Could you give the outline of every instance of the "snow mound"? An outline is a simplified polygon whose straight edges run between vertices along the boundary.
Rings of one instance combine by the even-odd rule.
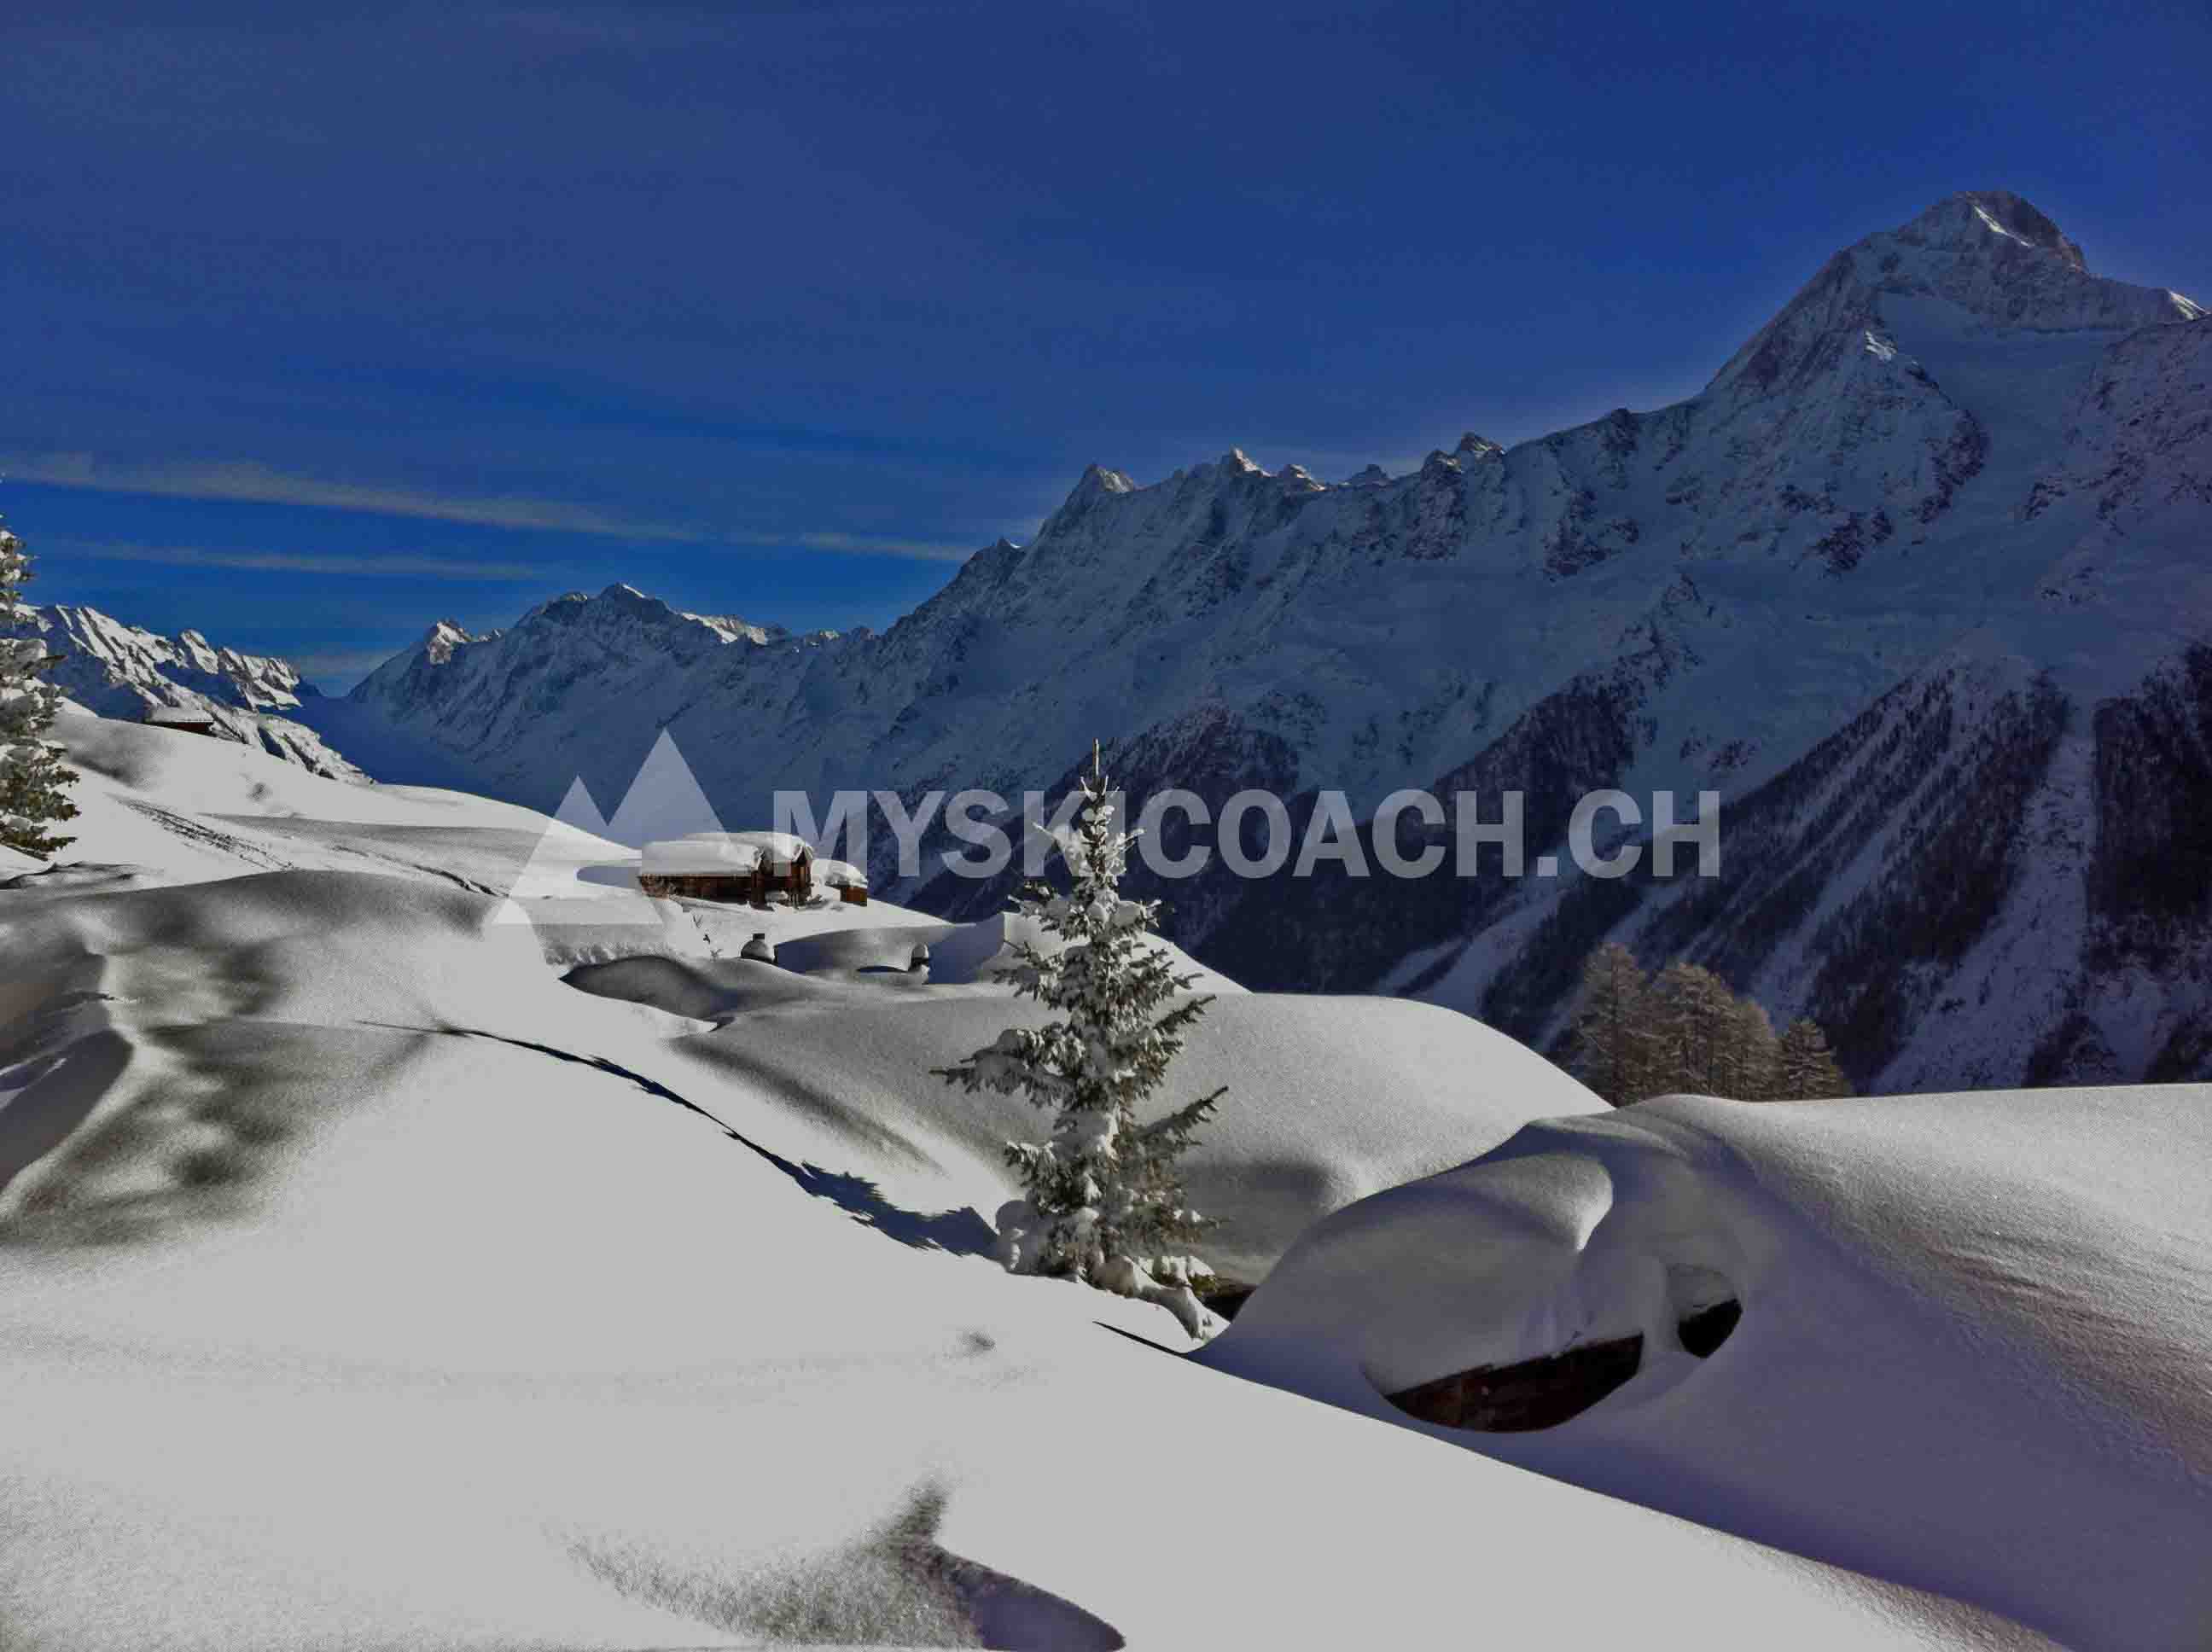
[[[10,872],[0,867],[0,890],[25,894],[51,894],[96,892],[157,884],[169,881],[148,867],[73,860],[64,864],[33,864],[27,871]]]
[[[1604,1103],[1531,1051],[1461,1015],[1401,1000],[1238,993],[1220,996],[1197,1025],[1158,1103],[1162,1111],[1225,1084],[1229,1093],[1182,1166],[1196,1207],[1221,1224],[1200,1250],[1224,1276],[1256,1280],[1310,1221],[1381,1187],[1443,1166],[1503,1140],[1532,1118],[1597,1111]],[[942,1168],[945,1190],[986,1213],[1019,1191],[1001,1159],[1006,1141],[1039,1138],[1050,1120],[1017,1097],[945,1087],[927,1074],[988,1043],[1008,1024],[1042,1024],[1042,1011],[997,988],[930,987],[926,993],[790,994],[776,1004],[750,1003],[724,1029],[677,1041],[678,1050],[713,1071],[751,1076],[817,1121],[866,1121],[853,1134],[865,1169],[894,1188],[917,1162]],[[719,1005],[704,993],[645,1000],[684,1015]]]
[[[812,974],[907,969],[917,944],[927,946],[929,981],[939,985],[993,985],[997,970],[1012,963],[1010,938],[1045,944],[1038,927],[1002,913],[972,923],[951,923],[893,905],[872,901],[867,907],[848,908],[854,921],[842,927],[830,920],[787,927],[771,937],[778,946],[777,963],[784,969]],[[1167,954],[1176,973],[1192,977],[1192,991],[1213,995],[1241,993],[1246,989],[1220,973],[1206,968],[1171,942],[1154,937],[1152,944]]]
[[[1204,1361],[1580,1484],[1875,1576],[1978,1603],[2079,1648],[2145,1649],[2191,1644],[2212,1614],[2212,1576],[2197,1563],[2212,1518],[2212,1210],[2200,1177],[2212,1140],[2212,1090],[2176,1086],[1757,1105],[1677,1096],[1610,1114],[1534,1124],[1485,1158],[1341,1210],[1302,1237]]]

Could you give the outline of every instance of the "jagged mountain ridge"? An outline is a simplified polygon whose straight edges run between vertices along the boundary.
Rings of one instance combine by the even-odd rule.
[[[420,647],[380,669],[356,696],[466,759],[511,796],[549,806],[573,775],[615,795],[665,724],[726,815],[763,819],[775,787],[990,787],[1010,793],[1063,777],[1094,733],[1112,738],[1135,790],[1207,774],[1218,787],[1343,788],[1364,811],[1399,785],[1529,790],[1532,856],[1564,825],[1568,787],[1718,788],[1733,804],[1780,786],[1826,741],[1908,684],[1994,681],[2063,727],[2043,744],[2015,730],[2004,694],[1969,695],[1946,714],[1949,739],[2028,750],[2036,775],[1993,793],[2012,823],[2055,809],[2094,851],[2095,799],[2047,795],[2101,715],[2204,641],[2208,338],[2201,308],[2177,294],[2097,278],[2055,224],[2014,195],[1958,196],[1838,254],[1688,402],[1606,417],[1504,450],[1471,435],[1408,475],[1324,484],[1295,465],[1269,473],[1237,450],[1151,486],[1094,465],[1026,547],[1003,541],[974,556],[945,589],[884,634],[732,636],[623,587],[544,604],[501,635]],[[1515,963],[1536,933],[1630,936],[1653,954],[1723,947],[1692,920],[1646,929],[1685,893],[1580,895],[1574,882],[1351,885],[1321,878],[1259,887],[1220,878],[1176,888],[1180,940],[1254,984],[1407,990],[1475,1009],[1540,1041],[1556,1030],[1559,980]],[[1948,995],[1933,988],[1859,1017],[1854,1076],[1923,1083],[2011,1081],[2001,1054],[1913,1056],[1915,1029]],[[1757,988],[1778,1013],[1802,1010],[1851,929],[1814,898],[1772,940]],[[1952,923],[2001,928],[2022,884],[2001,855],[1988,902]],[[1971,943],[1951,932],[1911,968],[1944,979],[1966,966]],[[1893,800],[1859,828],[1887,843],[1919,788],[1877,787]],[[992,894],[940,879],[924,902],[970,906]],[[2085,998],[2085,954],[2057,998]]]
[[[203,634],[188,629],[172,638],[135,627],[89,607],[55,604],[27,609],[30,628],[58,659],[51,678],[70,698],[100,715],[136,720],[159,708],[204,711],[227,736],[327,777],[353,780],[367,779],[360,768],[325,743],[316,731],[287,714],[319,695],[289,661],[212,645]]]

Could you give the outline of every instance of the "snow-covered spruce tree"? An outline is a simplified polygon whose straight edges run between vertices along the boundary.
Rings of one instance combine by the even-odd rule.
[[[32,575],[21,539],[0,525],[0,845],[29,855],[48,859],[74,840],[52,835],[47,827],[73,818],[78,811],[63,793],[77,777],[64,763],[63,749],[43,738],[53,721],[60,695],[43,677],[56,662],[30,625],[20,588]]]
[[[999,1212],[1000,1256],[1011,1271],[1064,1276],[1165,1306],[1195,1339],[1217,1327],[1190,1287],[1211,1271],[1182,1251],[1211,1224],[1188,1207],[1176,1165],[1224,1091],[1218,1090],[1150,1122],[1139,1122],[1137,1108],[1162,1087],[1170,1063],[1211,999],[1184,996],[1197,977],[1175,972],[1166,951],[1148,944],[1159,902],[1125,900],[1118,890],[1133,834],[1119,831],[1096,753],[1076,821],[1058,844],[1073,881],[1065,895],[1038,881],[1026,885],[1013,908],[1041,926],[1046,944],[1024,939],[1012,947],[1014,962],[997,974],[1060,1017],[1042,1029],[1008,1028],[994,1043],[935,1074],[964,1087],[1021,1094],[1056,1115],[1046,1142],[1006,1144],[1006,1161],[1020,1173],[1025,1195]]]

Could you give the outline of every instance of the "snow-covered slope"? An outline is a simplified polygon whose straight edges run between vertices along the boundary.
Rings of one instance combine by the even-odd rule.
[[[161,708],[204,710],[228,738],[243,742],[319,774],[351,780],[365,779],[362,770],[325,743],[318,732],[290,715],[319,695],[288,661],[214,647],[198,631],[186,630],[172,639],[123,623],[96,610],[67,604],[29,609],[32,624],[51,653],[60,657],[52,678],[72,701],[106,718],[137,718]]]
[[[1208,879],[1170,888],[1179,941],[1253,986],[1407,991],[1477,1011],[1532,1041],[1549,1038],[1576,948],[1620,932],[1652,956],[1721,955],[1728,932],[1756,927],[1758,991],[1778,1016],[1833,1002],[1871,908],[1901,867],[1929,879],[1906,801],[1932,795],[1885,744],[1903,706],[1921,706],[1912,762],[1943,763],[1954,840],[1987,875],[1905,953],[1895,1004],[1837,1029],[1851,1075],[1867,1087],[2143,1074],[2163,1058],[2159,1030],[2212,1012],[2195,976],[2162,965],[2115,977],[2087,892],[2118,797],[2191,786],[2200,747],[2150,738],[2144,719],[2195,718],[2169,691],[2212,634],[2204,548],[2212,518],[2212,320],[2179,295],[2096,277],[2057,227],[2014,195],[1961,195],[1841,252],[1692,399],[1645,414],[1626,410],[1505,450],[1470,434],[1409,475],[1325,484],[1294,465],[1269,472],[1237,451],[1149,486],[1094,465],[1030,543],[980,550],[945,590],[882,635],[758,636],[681,614],[625,587],[550,602],[492,638],[441,628],[357,689],[359,705],[465,762],[498,793],[548,807],[580,774],[597,793],[622,784],[665,724],[725,813],[764,819],[773,789],[1054,787],[1101,735],[1133,792],[1182,785],[1216,804],[1247,785],[1290,793],[1301,825],[1321,787],[1370,807],[1397,786],[1524,791],[1531,858],[1558,846],[1576,796],[1595,787],[1723,793],[1724,870],[1717,887],[1655,893],[1551,883]],[[1852,829],[1754,915],[1732,866],[1743,810],[1764,797],[1747,866],[1778,878],[1790,843],[1833,827],[1777,800],[1826,795],[1839,738],[1887,808],[1855,799]],[[877,866],[878,887],[938,911],[979,916],[999,892],[951,879],[916,893]],[[2049,914],[2068,937],[2016,994],[2010,943]],[[2201,950],[2212,926],[2202,902],[2171,914],[2170,951]],[[2185,880],[2212,867],[2188,839]]]
[[[87,787],[85,827],[100,840],[143,802],[170,813],[142,877],[46,875],[0,888],[0,1638],[25,1652],[731,1647],[768,1643],[988,1644],[1048,1649],[1419,1645],[1455,1637],[1571,1647],[1648,1643],[1655,1624],[1691,1624],[1712,1649],[2030,1649],[2048,1643],[1988,1613],[1560,1484],[1166,1357],[1167,1315],[1066,1283],[1012,1278],[964,1250],[976,1218],[945,1193],[991,1175],[924,1062],[971,1042],[982,990],[641,955],[740,997],[746,970],[838,1001],[836,1013],[738,1012],[726,1029],[567,986],[513,905],[592,898],[593,845],[571,844],[569,894],[502,901],[464,887],[487,863],[467,842],[549,823],[500,804],[328,782],[245,749],[77,719],[64,731],[76,755],[137,775]],[[1251,1046],[1401,1047],[1431,1088],[1408,1097],[1389,1059],[1321,1069],[1306,1092],[1252,1096],[1249,1144],[1367,1159],[1394,1107],[1431,1128],[1446,1110],[1438,1010],[1314,1003],[1212,1054],[1250,1069]],[[1463,1047],[1473,1134],[1486,1142],[1580,1091],[1475,1028]],[[319,866],[208,878],[192,825],[328,856],[426,819],[444,833],[374,876]]]
[[[527,866],[628,865],[632,853],[519,806],[459,793],[340,780],[314,772],[260,745],[215,740],[96,715],[65,701],[52,731],[81,776],[69,794],[81,812],[66,827],[72,841],[54,872],[34,872],[29,884],[82,877],[86,867],[120,867],[136,883],[197,882],[275,870],[371,870],[495,894],[512,889]]]
[[[939,1231],[975,1242],[999,1206],[1019,1191],[1000,1150],[1037,1128],[1038,1116],[1018,1099],[958,1092],[927,1075],[1036,1014],[989,976],[1005,920],[954,926],[885,902],[760,909],[639,896],[635,851],[520,806],[427,788],[338,784],[249,749],[92,717],[69,708],[56,728],[79,769],[77,841],[57,869],[0,874],[0,916],[91,893],[122,893],[266,873],[367,873],[486,897],[493,939],[538,961],[530,976],[566,974],[580,1012],[623,1008],[672,1036],[650,1052],[677,1089],[734,1081],[763,1084],[793,1112],[784,1139],[910,1209],[945,1212]],[[1328,1001],[1256,994],[1200,971],[1201,987],[1218,996],[1179,1082],[1195,1095],[1226,1084],[1233,1098],[1193,1163],[1191,1187],[1201,1209],[1221,1220],[1212,1253],[1225,1275],[1256,1282],[1304,1225],[1359,1197],[1492,1147],[1533,1118],[1598,1111],[1603,1104],[1580,1084],[1516,1043],[1453,1011],[1382,999]],[[757,932],[778,949],[775,965],[743,959],[740,950]],[[908,969],[917,940],[933,952],[927,970]],[[1348,1099],[1371,1092],[1391,1099],[1370,1109]]]
[[[1310,1231],[1203,1359],[1494,1457],[2009,1615],[2082,1652],[2152,1652],[2200,1644],[2212,1614],[2212,1575],[2201,1562],[2212,1530],[2212,1210],[2200,1173],[2212,1146],[2212,1087],[2146,1086],[1761,1105],[1678,1096],[1598,1117],[1534,1125],[1480,1161],[1345,1209]],[[1512,1406],[1541,1402],[1548,1426],[1500,1432]],[[1440,1410],[1443,1379],[1482,1372],[1459,1396]]]

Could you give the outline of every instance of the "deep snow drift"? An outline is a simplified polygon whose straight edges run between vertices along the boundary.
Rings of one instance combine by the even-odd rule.
[[[1975,1611],[1684,1522],[1169,1357],[1166,1315],[1066,1284],[1012,1278],[964,1250],[997,1122],[960,1114],[920,1066],[968,1048],[1000,990],[832,959],[810,975],[663,948],[600,965],[724,994],[673,1011],[571,987],[516,902],[465,886],[504,862],[530,818],[466,799],[325,783],[240,747],[75,722],[64,732],[110,769],[83,790],[88,845],[137,848],[141,867],[33,874],[0,886],[0,1642],[32,1649],[672,1648],[836,1641],[1033,1647],[1409,1644],[1474,1635],[1510,1644],[1610,1646],[1690,1625],[1713,1648],[2030,1647],[2044,1642]],[[1359,1187],[1456,1130],[1477,1152],[1535,1114],[1585,1104],[1580,1089],[1506,1043],[1432,1009],[1224,994],[1213,1063],[1236,1066],[1217,1187],[1271,1221],[1270,1165],[1295,1165],[1286,1209]],[[626,898],[601,876],[620,850],[564,838],[575,903]],[[288,853],[306,865],[226,876],[222,860]]]
[[[1766,1106],[1678,1096],[1607,1115],[1534,1124],[1480,1161],[1342,1210],[1307,1233],[1204,1360],[1498,1457],[1880,1576],[1979,1601],[2078,1648],[2163,1649],[2203,1643],[2212,1599],[2212,1209],[2202,1174],[2212,1149],[2212,1087],[1979,1093]],[[1556,1382],[1562,1357],[1589,1362],[1641,1335],[1632,1376],[1555,1427],[1514,1433],[1422,1420],[1391,1401],[1480,1369],[1493,1406],[1504,1385]],[[1708,1311],[1731,1302],[1741,1311],[1732,1330]]]

